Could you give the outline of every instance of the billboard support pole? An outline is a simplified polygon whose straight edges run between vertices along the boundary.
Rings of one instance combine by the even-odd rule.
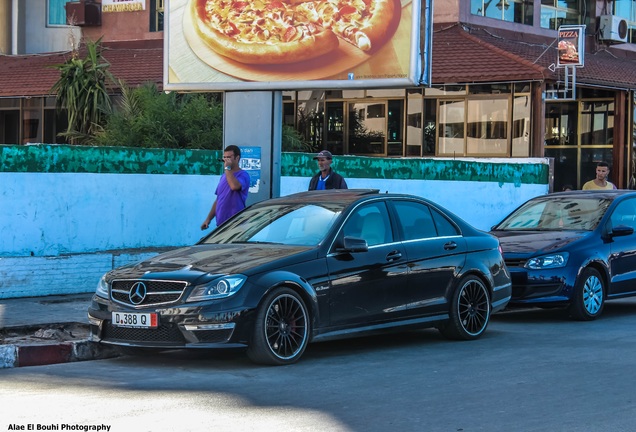
[[[233,144],[238,146],[241,150],[241,168],[249,172],[250,176],[250,192],[248,196],[248,205],[263,200],[280,196],[280,166],[282,143],[282,91],[238,91],[225,93],[224,101],[223,138],[223,147]]]

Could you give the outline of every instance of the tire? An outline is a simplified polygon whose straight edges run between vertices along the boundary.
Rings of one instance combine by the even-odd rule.
[[[583,321],[590,321],[595,319],[600,316],[603,310],[605,302],[605,284],[601,275],[596,269],[588,267],[582,271],[576,282],[572,299],[568,310],[571,317],[576,320]]]
[[[447,338],[457,340],[473,340],[478,338],[483,334],[487,327],[489,322],[491,310],[491,303],[488,290],[483,281],[479,278],[469,274],[462,279],[454,293],[451,301],[448,322],[440,328],[440,332]]]
[[[275,290],[266,296],[257,312],[253,330],[247,350],[248,357],[255,363],[269,365],[285,365],[292,364],[298,361],[304,352],[309,341],[310,329],[310,318],[304,301],[296,292],[288,288],[283,288]]]

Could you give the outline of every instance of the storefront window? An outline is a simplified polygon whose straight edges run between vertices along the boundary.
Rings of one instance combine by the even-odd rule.
[[[423,130],[424,140],[423,144],[422,155],[429,155],[434,156],[436,152],[437,117],[437,99],[424,99],[424,113]]]
[[[530,136],[531,126],[530,128],[531,100],[529,93],[528,95],[516,95],[514,99],[512,133],[512,149],[511,153],[512,157],[530,157]]]
[[[562,102],[564,103],[546,103],[546,125],[545,146],[562,145],[577,145],[577,118],[578,112],[576,103]]]
[[[508,152],[507,144],[508,132],[508,98],[494,99],[482,100],[468,100],[467,121],[467,144],[466,155],[471,156],[505,156]]]
[[[19,140],[19,129],[18,129],[20,114],[20,100],[16,98],[0,98],[0,144],[17,144]]]
[[[33,143],[42,143],[42,98],[30,98],[28,99],[23,99],[22,122],[22,144]]]
[[[581,139],[581,145],[611,145],[613,142],[614,118],[614,102],[583,102],[582,106],[580,127]]]
[[[441,100],[439,108],[439,129],[438,150],[440,155],[445,156],[464,156],[465,128],[465,100]]]
[[[406,156],[421,156],[422,154],[423,131],[422,124],[422,116],[423,104],[422,94],[419,89],[408,90],[407,105],[406,132]],[[433,137],[433,145],[434,143],[434,135]]]
[[[613,149],[614,113],[614,100],[586,100],[546,103],[546,110],[545,157],[554,157],[555,190],[559,190],[565,184],[570,184],[579,189],[585,182],[594,178],[596,164],[600,161],[606,161],[612,166]],[[578,93],[582,96],[594,97],[609,96],[608,92],[582,88]]]
[[[385,131],[387,130],[387,110],[386,103],[348,102],[348,152],[361,155],[386,155],[385,145],[386,141]]]

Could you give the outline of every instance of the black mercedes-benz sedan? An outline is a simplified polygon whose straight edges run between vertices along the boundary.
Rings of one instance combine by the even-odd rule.
[[[158,255],[145,261],[112,270],[101,278],[88,312],[93,341],[123,346],[167,349],[229,347],[245,346],[250,359],[260,364],[283,365],[298,361],[309,342],[403,328],[437,327],[448,339],[471,340],[480,337],[486,329],[492,313],[505,308],[511,296],[511,281],[496,238],[473,227],[434,203],[418,197],[401,194],[381,194],[376,190],[332,190],[305,192],[264,201],[246,208],[194,245]]]

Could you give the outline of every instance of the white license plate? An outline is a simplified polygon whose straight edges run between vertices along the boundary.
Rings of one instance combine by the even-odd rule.
[[[158,325],[158,317],[157,313],[134,313],[112,312],[112,325],[119,327],[146,328],[156,328]]]

